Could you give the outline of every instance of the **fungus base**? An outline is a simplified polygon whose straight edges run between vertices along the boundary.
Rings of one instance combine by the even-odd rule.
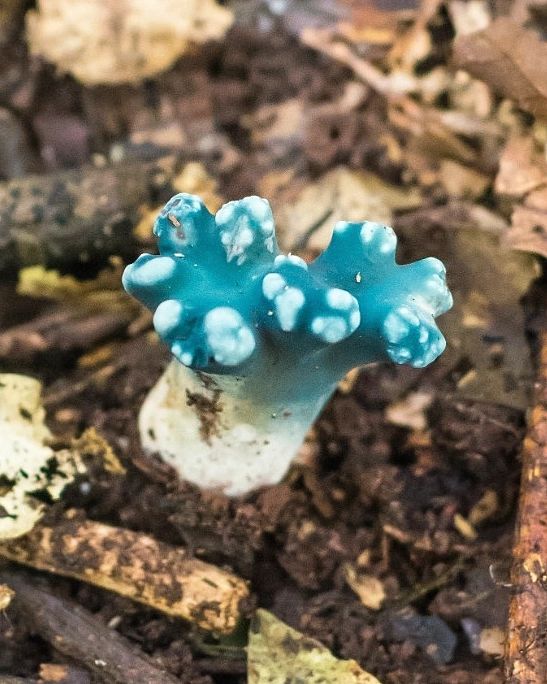
[[[268,379],[255,384],[256,379],[216,375],[192,371],[174,359],[146,399],[139,416],[139,427],[143,446],[149,453],[158,452],[162,458],[176,469],[180,477],[206,489],[218,489],[231,496],[240,495],[259,487],[277,483],[283,478],[305,437],[307,431],[333,389],[333,384],[319,394],[298,402],[283,393],[276,393],[270,382],[267,400],[256,390],[258,386],[268,385]],[[277,377],[279,384],[282,388],[286,379]]]

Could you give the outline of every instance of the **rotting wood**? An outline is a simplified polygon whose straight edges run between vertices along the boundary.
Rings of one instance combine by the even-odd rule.
[[[143,206],[160,202],[173,194],[170,182],[178,164],[173,156],[165,156],[154,160],[129,160],[101,168],[90,166],[43,175],[28,176],[0,184],[0,272],[15,272],[23,266],[41,264],[49,268],[69,269],[74,272],[91,268],[96,270],[107,263],[112,255],[133,257],[138,244],[131,230],[138,223]]]
[[[0,545],[0,556],[42,570],[78,579],[115,592],[175,617],[185,618],[203,629],[220,633],[230,633],[241,619],[241,603],[250,594],[244,580],[213,565],[189,557],[185,549],[168,545],[147,535],[79,518],[77,511],[69,511],[61,520],[53,524],[39,523],[29,534]]]
[[[96,681],[112,684],[174,684],[179,680],[155,667],[152,662],[132,648],[126,640],[112,629],[105,626],[87,611],[75,603],[66,599],[54,596],[40,586],[35,579],[31,579],[25,572],[0,571],[0,580],[9,584],[16,592],[13,606],[28,624],[30,629],[47,641],[59,652],[73,659],[93,672]]]
[[[528,431],[524,442],[519,511],[513,557],[511,580],[513,595],[510,603],[508,633],[506,644],[506,680],[508,684],[544,684],[547,680],[547,331],[540,334],[539,362],[534,406],[530,415]]]

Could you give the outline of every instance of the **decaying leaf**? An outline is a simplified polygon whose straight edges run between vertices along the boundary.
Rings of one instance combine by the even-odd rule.
[[[350,18],[342,21],[337,26],[337,32],[347,40],[357,44],[390,45],[395,41],[401,24],[411,16],[412,12],[401,10],[384,11],[372,4],[359,2],[352,5]]]
[[[0,4],[0,45],[7,43],[14,33],[17,28],[18,23],[24,14],[25,8],[25,4],[24,0],[3,0]]]
[[[528,405],[532,372],[528,345],[524,335],[524,319],[520,300],[538,274],[534,257],[508,249],[506,243],[507,225],[500,216],[479,205],[454,202],[444,207],[433,207],[406,215],[394,223],[400,242],[398,260],[405,262],[432,255],[441,259],[447,266],[449,284],[455,296],[455,306],[441,318],[441,326],[449,345],[436,365],[450,376],[456,368],[459,396],[525,409]],[[329,242],[334,224],[338,219],[392,221],[392,211],[411,208],[421,198],[418,190],[403,191],[386,184],[370,174],[356,173],[344,168],[338,168],[322,177],[318,182],[305,187],[292,203],[288,202],[278,208],[274,206],[283,249],[297,251],[321,251]]]
[[[296,141],[301,135],[304,116],[304,102],[298,98],[292,98],[277,104],[266,104],[253,113],[242,117],[242,125],[250,131],[251,138],[254,144],[268,146],[273,148],[277,145],[285,145],[291,141]]]
[[[455,39],[453,53],[456,65],[487,83],[491,88],[517,103],[522,108],[530,112],[537,117],[547,117],[547,43],[541,41],[533,31],[525,29],[507,17],[498,17],[486,29],[466,35],[460,35]]]
[[[100,435],[94,427],[90,427],[85,430],[79,438],[73,441],[72,447],[85,458],[91,456],[100,460],[105,470],[109,473],[123,475],[126,471],[114,451],[112,447],[105,438]]]
[[[506,243],[513,249],[538,254],[547,258],[547,207],[535,208],[532,203],[533,199],[528,199],[524,205],[516,207],[512,215],[511,222],[511,228],[507,235]],[[547,197],[547,189],[544,189],[541,193]]]
[[[300,682],[308,684],[381,684],[375,677],[362,670],[354,660],[338,660],[320,643],[289,627],[267,611],[261,609],[257,611],[250,630],[248,652],[248,684],[296,684]]]
[[[547,257],[547,162],[532,134],[512,137],[506,145],[500,158],[499,169],[495,182],[495,192],[514,203],[510,229],[507,234],[505,242],[511,249],[535,253]]]
[[[0,374],[0,440],[2,447],[0,458],[0,539],[8,539],[20,536],[30,531],[43,514],[45,503],[58,499],[65,488],[83,468],[78,457],[70,450],[53,451],[46,443],[52,436],[44,422],[45,412],[40,401],[41,384],[36,380],[26,376],[11,374]]]
[[[73,301],[79,305],[86,296],[109,290],[119,292],[119,284],[123,267],[121,260],[117,257],[112,257],[112,266],[100,271],[96,278],[89,280],[79,280],[69,274],[60,274],[58,270],[47,269],[40,265],[25,267],[19,271],[17,289],[18,294],[33,297],[45,298],[63,302]]]
[[[495,181],[495,190],[498,194],[512,198],[520,198],[532,191],[547,184],[547,162],[536,148],[534,140],[531,135],[526,136],[515,136],[509,139],[502,152],[499,163],[499,169]]]
[[[173,189],[177,192],[182,192],[199,195],[203,200],[209,211],[215,212],[220,208],[224,201],[218,193],[218,183],[216,179],[210,175],[202,164],[198,162],[188,162],[182,169],[172,182]]]
[[[168,68],[193,45],[221,38],[233,22],[232,12],[220,6],[213,0],[157,0],[152,3],[147,0],[40,0],[36,11],[27,13],[27,34],[31,51],[55,64],[60,71],[70,73],[85,85],[135,83],[159,73]]]
[[[324,249],[330,239],[334,223],[339,220],[370,220],[390,224],[393,210],[411,209],[420,205],[421,199],[419,191],[413,188],[403,190],[385,182],[373,174],[352,171],[344,167],[339,167],[326,174],[316,182],[305,187],[293,203],[284,203],[281,207],[274,206],[282,246],[286,249],[295,249],[305,242],[308,248],[319,251]]]

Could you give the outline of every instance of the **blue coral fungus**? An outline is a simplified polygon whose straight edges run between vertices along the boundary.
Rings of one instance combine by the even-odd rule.
[[[167,203],[153,226],[161,255],[143,254],[123,272],[124,288],[154,311],[154,327],[176,358],[148,397],[140,414],[140,429],[145,449],[159,452],[185,478],[207,488],[220,488],[232,496],[281,479],[303,440],[306,431],[345,373],[357,366],[383,360],[423,368],[443,352],[446,343],[434,320],[452,306],[452,297],[446,285],[444,265],[434,257],[403,265],[395,262],[396,238],[392,228],[373,222],[337,222],[328,248],[309,265],[297,256],[279,254],[272,211],[267,200],[255,196],[227,203],[213,216],[198,197],[180,193]]]

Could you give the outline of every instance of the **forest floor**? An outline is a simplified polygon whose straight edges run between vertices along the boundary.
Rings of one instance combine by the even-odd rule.
[[[0,193],[13,192],[29,173],[53,183],[47,191],[35,180],[38,209],[60,206],[59,195],[88,192],[90,226],[98,202],[92,168],[107,168],[116,182],[136,161],[147,178],[144,194],[124,203],[113,229],[121,249],[94,244],[86,258],[54,256],[40,243],[27,249],[0,223],[0,246],[9,254],[0,291],[0,368],[41,379],[48,426],[62,446],[92,426],[110,444],[124,472],[91,467],[47,513],[52,521],[66,508],[76,508],[85,518],[151,535],[248,580],[252,597],[244,611],[248,619],[258,605],[329,648],[338,658],[353,659],[384,684],[497,684],[503,682],[503,643],[510,597],[509,578],[527,407],[532,403],[534,335],[544,320],[538,262],[522,248],[546,256],[547,172],[539,150],[547,134],[524,103],[507,100],[494,75],[475,74],[464,2],[433,3],[390,11],[349,7],[347,3],[288,3],[285,15],[275,16],[263,4],[239,2],[235,7],[239,20],[223,39],[179,60],[170,70],[137,86],[85,86],[28,54],[21,25],[8,36],[0,56]],[[167,466],[141,452],[136,423],[139,408],[168,361],[168,353],[152,334],[151,318],[119,291],[121,263],[153,245],[149,231],[154,214],[173,191],[200,193],[214,210],[224,201],[255,193],[271,199],[283,247],[311,259],[324,247],[336,219],[379,219],[396,227],[402,261],[433,255],[445,260],[456,308],[438,323],[449,341],[446,355],[424,370],[380,365],[360,370],[345,381],[323,412],[284,482],[242,498],[231,499],[181,483]],[[246,630],[229,640],[211,636],[191,625],[79,580],[34,572],[26,576],[52,595],[75,602],[184,684],[246,682]],[[49,680],[43,666],[69,662],[74,682],[92,681],[90,673],[34,629],[31,618],[16,607],[0,615],[0,681]],[[519,32],[531,17],[545,30],[544,13],[528,14],[511,17]],[[480,28],[494,27],[499,10],[475,2],[487,14]],[[81,280],[50,279],[39,263]],[[352,14],[344,19],[330,9],[341,4]],[[46,221],[35,217],[48,241]]]

